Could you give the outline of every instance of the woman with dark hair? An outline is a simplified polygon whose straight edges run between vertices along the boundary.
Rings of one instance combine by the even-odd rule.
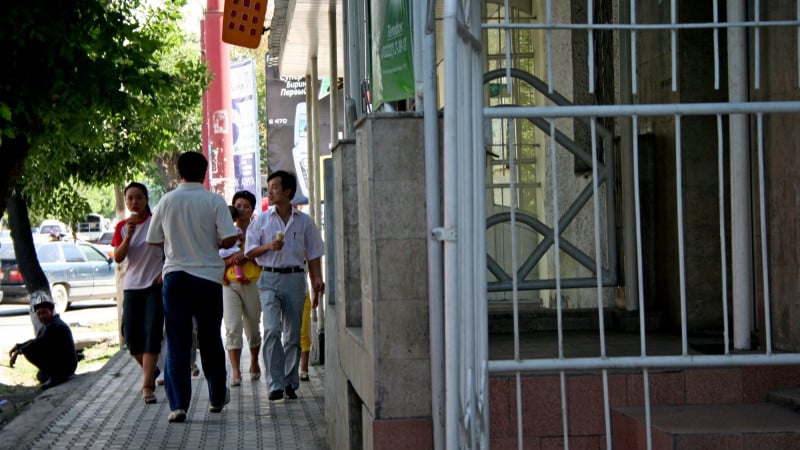
[[[225,344],[232,369],[231,386],[240,386],[242,377],[240,367],[241,352],[243,347],[242,332],[244,331],[250,350],[250,379],[254,381],[259,379],[261,374],[258,359],[261,343],[260,321],[261,311],[258,288],[255,282],[259,277],[261,270],[253,261],[246,258],[243,251],[246,234],[256,206],[256,198],[251,192],[244,190],[235,193],[233,197],[233,207],[239,211],[235,222],[242,233],[238,252],[225,258],[226,268],[223,285],[223,320],[225,327]],[[235,273],[238,266],[243,276]]]
[[[123,283],[124,295],[122,325],[123,335],[130,353],[142,369],[143,379],[142,395],[145,403],[150,404],[158,402],[155,393],[155,380],[158,370],[156,364],[161,347],[164,320],[162,298],[162,270],[164,262],[164,252],[162,248],[150,245],[145,241],[152,214],[150,209],[147,188],[141,183],[133,182],[124,188],[125,203],[130,215],[127,221],[121,221],[116,227],[112,243],[114,247],[114,260],[119,264],[127,259],[127,268]]]

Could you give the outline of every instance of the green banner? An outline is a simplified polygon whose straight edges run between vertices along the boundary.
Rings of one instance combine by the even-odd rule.
[[[374,17],[373,42],[378,44],[373,47],[373,65],[372,94],[373,106],[377,107],[384,103],[414,97],[415,93],[410,12],[408,0],[374,0],[373,4],[375,13]]]

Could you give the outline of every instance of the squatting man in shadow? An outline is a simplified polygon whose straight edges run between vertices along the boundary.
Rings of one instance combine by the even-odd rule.
[[[58,314],[54,314],[54,304],[46,299],[41,299],[33,306],[38,319],[43,326],[39,331],[36,338],[15,345],[9,352],[10,360],[10,365],[13,369],[17,356],[24,355],[28,361],[38,368],[37,378],[41,385],[41,389],[47,389],[62,383],[74,374],[77,367],[78,359],[71,330]]]

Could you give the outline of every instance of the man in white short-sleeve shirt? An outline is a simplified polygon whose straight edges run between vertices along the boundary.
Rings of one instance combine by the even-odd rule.
[[[245,244],[246,257],[254,259],[263,270],[258,282],[264,330],[264,345],[262,351],[270,400],[278,400],[284,397],[291,399],[297,398],[296,391],[299,387],[299,365],[301,354],[300,342],[302,318],[306,295],[305,266],[306,260],[313,290],[317,294],[324,292],[321,264],[324,247],[320,232],[309,216],[293,208],[290,202],[296,191],[297,179],[294,174],[278,170],[268,177],[268,187],[269,209],[256,217],[249,226]],[[316,294],[311,307],[316,307]],[[283,334],[283,345],[281,345],[281,330]]]
[[[224,263],[218,254],[218,249],[230,247],[237,240],[237,232],[225,200],[220,196],[205,189],[203,183],[209,162],[200,152],[185,152],[179,157],[178,164],[181,182],[177,189],[164,195],[155,208],[147,237],[148,244],[164,246],[163,291],[164,315],[167,340],[167,360],[165,374],[165,387],[171,410],[168,420],[172,422],[185,422],[191,395],[190,353],[192,346],[192,317],[197,321],[198,345],[208,386],[210,401],[210,412],[218,413],[229,400],[225,358],[220,331],[222,316],[222,285]]]

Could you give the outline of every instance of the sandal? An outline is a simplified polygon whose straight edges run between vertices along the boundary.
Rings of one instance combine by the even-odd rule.
[[[250,372],[250,378],[252,381],[256,381],[260,379],[261,373],[260,371],[256,372]]]
[[[310,380],[308,372],[304,371],[300,371],[299,375],[299,379],[302,381],[308,381]]]
[[[157,398],[154,392],[156,386],[147,386],[142,388],[143,398],[145,404],[153,404],[157,403]]]

